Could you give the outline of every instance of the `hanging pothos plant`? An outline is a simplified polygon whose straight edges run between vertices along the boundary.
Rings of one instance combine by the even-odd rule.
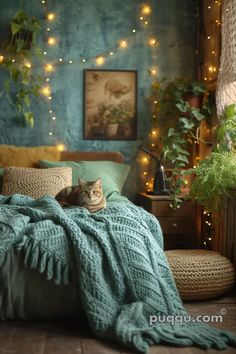
[[[8,76],[5,82],[2,94],[5,93],[11,104],[15,106],[18,116],[23,116],[28,125],[33,126],[34,124],[34,116],[30,108],[31,106],[32,98],[38,97],[40,88],[42,83],[42,77],[37,74],[33,74],[33,70],[32,60],[34,59],[41,58],[41,51],[36,43],[36,39],[41,29],[41,27],[38,21],[35,17],[28,16],[24,11],[20,10],[15,15],[13,19],[10,23],[10,33],[9,37],[5,42],[2,49],[3,53],[1,57],[1,67],[7,70]]]
[[[185,169],[189,167],[190,161],[189,161],[191,146],[193,142],[199,139],[198,135],[200,125],[203,120],[208,120],[211,112],[210,107],[206,93],[206,87],[200,82],[194,82],[188,79],[182,78],[178,78],[166,84],[155,82],[152,87],[152,93],[149,99],[153,105],[153,110],[152,114],[154,127],[157,127],[160,132],[159,147],[163,157],[163,162],[166,167],[170,167],[172,172],[169,180],[170,188],[170,192],[173,197],[172,207],[176,208],[182,200],[179,196],[184,182],[184,178],[179,178],[181,174],[184,174]]]

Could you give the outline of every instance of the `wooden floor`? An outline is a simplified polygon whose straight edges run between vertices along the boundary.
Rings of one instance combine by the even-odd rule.
[[[62,320],[64,321],[51,322],[0,322],[0,354],[126,354],[137,353],[129,350],[120,345],[101,340],[95,339],[89,330],[85,322],[80,326],[74,321]],[[219,314],[220,309],[224,309],[228,312],[224,316],[224,323],[215,324],[216,327],[222,328],[236,332],[236,296],[232,294],[219,300],[214,300],[206,302],[191,303],[187,303],[186,307],[191,315],[214,315]],[[230,348],[221,352],[214,350],[203,351],[197,348],[190,347],[184,348],[177,348],[165,346],[153,346],[148,354],[202,354],[204,353],[211,354],[215,353],[230,354],[236,353],[236,348]]]

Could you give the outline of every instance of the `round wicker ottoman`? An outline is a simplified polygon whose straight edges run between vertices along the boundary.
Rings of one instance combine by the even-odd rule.
[[[173,273],[180,295],[183,300],[199,300],[213,298],[224,294],[231,288],[234,283],[235,275],[232,263],[225,257],[214,251],[200,250],[171,250],[165,252],[171,269]]]

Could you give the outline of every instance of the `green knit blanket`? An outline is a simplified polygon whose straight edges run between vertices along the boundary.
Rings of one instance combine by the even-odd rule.
[[[236,346],[236,336],[230,332],[222,331],[201,323],[189,322],[180,323],[176,320],[171,323],[163,320],[164,316],[187,316],[186,312],[179,297],[175,284],[163,251],[162,234],[159,224],[153,216],[131,203],[117,202],[109,204],[107,208],[91,215],[86,209],[77,207],[67,208],[62,208],[53,197],[46,196],[36,200],[20,195],[16,195],[8,197],[0,196],[0,255],[6,252],[12,247],[21,251],[26,265],[46,274],[47,279],[53,279],[57,283],[69,283],[72,272],[76,272],[84,310],[92,330],[97,336],[116,340],[141,352],[148,352],[149,346],[159,343],[164,343],[177,346],[189,346],[193,345],[206,349],[212,347],[223,350],[228,345]],[[159,318],[151,326],[150,319]]]

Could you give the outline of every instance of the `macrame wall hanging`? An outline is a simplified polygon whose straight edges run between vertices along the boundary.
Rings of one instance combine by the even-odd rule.
[[[217,84],[216,98],[217,110],[217,114],[220,116],[226,106],[230,104],[235,103],[236,105],[236,0],[224,0],[222,10],[222,45],[220,63],[220,67]]]

